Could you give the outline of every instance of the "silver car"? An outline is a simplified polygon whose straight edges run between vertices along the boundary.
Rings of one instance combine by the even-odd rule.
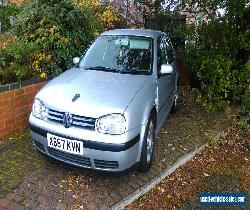
[[[178,81],[178,74],[176,67],[175,54],[171,42],[165,33],[157,31],[141,29],[118,29],[102,33],[91,45],[81,58],[74,58],[75,67],[63,73],[52,80],[36,94],[29,119],[31,138],[36,148],[43,153],[57,160],[80,167],[106,171],[124,171],[136,165],[141,171],[148,171],[152,162],[155,137],[159,132],[170,111],[175,111],[177,107],[178,95],[177,85]]]

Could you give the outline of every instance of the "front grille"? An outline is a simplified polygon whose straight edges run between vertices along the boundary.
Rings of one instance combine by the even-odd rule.
[[[78,156],[76,155],[63,152],[49,147],[47,147],[48,153],[54,157],[64,161],[79,165],[85,167],[91,167],[91,165],[90,158],[86,158],[81,156]]]
[[[45,152],[45,148],[44,148],[43,144],[42,144],[39,142],[35,140],[33,140],[34,145],[35,143],[36,148],[44,152]]]
[[[71,126],[78,127],[90,130],[94,130],[95,128],[95,124],[96,118],[87,117],[76,115],[72,115],[73,117],[73,121]],[[64,112],[61,112],[50,109],[48,109],[48,112],[47,119],[52,122],[60,124],[64,124],[63,123]]]
[[[107,169],[118,169],[119,167],[119,165],[117,161],[109,161],[99,160],[95,159],[94,162],[96,168]]]

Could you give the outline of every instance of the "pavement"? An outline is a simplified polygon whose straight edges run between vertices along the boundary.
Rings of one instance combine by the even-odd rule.
[[[211,138],[228,127],[230,123],[227,113],[223,111],[211,113],[207,112],[196,104],[194,94],[189,90],[182,90],[181,97],[180,108],[178,112],[170,115],[160,133],[156,139],[153,164],[149,172],[145,173],[140,173],[134,170],[121,174],[107,174],[68,166],[48,158],[37,151],[32,144],[27,130],[20,134],[13,135],[9,138],[0,141],[0,209],[86,209],[110,209],[122,200],[157,177],[184,155],[189,153],[204,144],[215,139]]]

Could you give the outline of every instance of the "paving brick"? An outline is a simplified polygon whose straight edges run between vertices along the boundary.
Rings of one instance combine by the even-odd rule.
[[[149,181],[149,179],[146,174],[147,173],[142,173],[137,176],[141,181],[145,183]]]
[[[98,205],[98,209],[102,210],[106,210],[111,209],[103,203],[100,199],[96,199],[93,201],[96,205],[97,207]]]
[[[105,203],[106,206],[111,207],[114,205],[115,205],[116,202],[114,200],[110,195],[108,192],[105,197],[105,198],[106,199],[101,202]]]
[[[18,203],[24,199],[24,197],[22,195],[16,194],[13,196],[13,200],[17,203]]]
[[[56,193],[50,190],[46,190],[43,192],[43,196],[44,195],[48,197],[56,199],[60,199],[61,197],[59,193]]]
[[[38,205],[39,204],[35,201],[30,199],[26,199],[22,202],[23,204],[26,208],[28,208],[35,209]]]
[[[93,201],[89,202],[84,205],[86,209],[91,210],[95,210],[99,209],[99,205],[97,204]]]
[[[44,204],[40,204],[34,209],[39,210],[51,210],[51,208],[46,204],[48,203],[42,203]]]
[[[112,191],[111,190],[110,195],[112,198],[116,203],[121,200],[121,196],[115,191]]]
[[[31,180],[29,180],[30,183],[28,185],[29,190],[34,191],[38,190],[37,189],[37,186],[31,183]]]
[[[51,209],[55,209],[56,208],[58,203],[59,203],[58,199],[51,197],[47,199],[47,204]]]
[[[6,199],[0,199],[0,207],[5,208],[7,208],[10,203],[11,202]]]
[[[13,203],[7,207],[9,208],[7,209],[14,210],[24,210],[25,208],[25,207],[15,203]]]
[[[46,197],[42,195],[38,195],[37,199],[35,200],[39,203],[45,203],[46,201]]]
[[[155,176],[158,176],[159,175],[161,171],[158,166],[159,165],[152,165],[150,171],[149,172]],[[166,162],[166,161],[165,160],[165,162]],[[168,164],[169,166],[169,163]]]
[[[123,193],[124,197],[127,196],[133,192],[134,192],[134,189],[129,185],[127,179],[125,183],[124,181],[124,185],[123,183],[122,187],[124,191],[124,195]]]
[[[32,191],[31,195],[30,193],[28,198],[32,200],[36,201],[38,197],[38,194],[35,189],[34,191]]]
[[[134,192],[135,191],[140,188],[140,186],[137,182],[136,180],[132,179],[130,179],[128,183],[132,188]]]
[[[139,186],[141,187],[145,185],[145,182],[143,181],[138,177],[136,177],[136,181]]]
[[[74,198],[73,200],[72,196],[68,196],[67,192],[63,200],[63,202],[68,205],[72,205],[70,204],[74,203]]]
[[[32,174],[34,175],[28,177],[27,180],[29,180],[30,183],[33,184],[34,187],[34,184],[37,184],[38,178],[36,174]],[[33,189],[32,188],[32,190],[33,190]]]
[[[58,210],[62,210],[67,209],[67,205],[60,202],[58,202],[56,208],[54,209]]]
[[[150,171],[145,174],[149,181],[156,177],[156,173],[154,173],[151,171]],[[147,180],[147,182],[148,182],[148,181]]]

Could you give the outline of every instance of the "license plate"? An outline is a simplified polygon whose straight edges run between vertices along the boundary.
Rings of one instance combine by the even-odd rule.
[[[67,139],[60,137],[47,133],[48,147],[49,147],[66,152],[68,153],[80,155],[83,155],[83,142],[80,141]]]

